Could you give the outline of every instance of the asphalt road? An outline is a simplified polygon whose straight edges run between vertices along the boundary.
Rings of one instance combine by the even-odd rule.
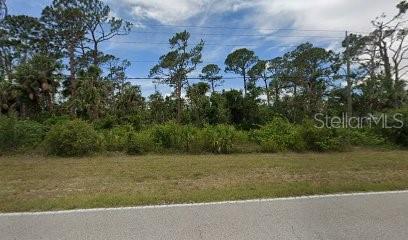
[[[337,195],[253,201],[234,202],[188,205],[175,205],[155,207],[124,208],[118,209],[102,209],[26,214],[0,214],[0,240],[7,240],[11,239],[24,240],[49,239],[52,240],[73,239],[99,240],[110,239],[114,240],[143,239],[151,240],[158,239],[184,239],[188,240],[203,239],[219,240],[226,239],[242,240],[261,239],[369,239],[404,240],[408,239],[408,192],[396,192],[347,195]]]

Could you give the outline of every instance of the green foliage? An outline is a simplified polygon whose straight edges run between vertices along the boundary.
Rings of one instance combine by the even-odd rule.
[[[9,152],[17,150],[33,149],[39,145],[43,140],[46,133],[46,127],[39,123],[33,121],[25,120],[20,120],[20,121],[15,118],[1,117],[0,120],[0,152]]]
[[[366,146],[370,147],[383,146],[387,145],[387,143],[386,139],[379,134],[373,129],[368,128],[358,129],[342,128],[340,129],[336,129],[336,133],[341,137],[347,140],[347,142],[353,146]]]
[[[220,74],[221,69],[220,69],[218,65],[214,64],[208,64],[203,68],[201,72],[200,77],[201,80],[206,81],[210,84],[212,92],[215,92],[215,88],[219,86],[223,83],[222,77]]]
[[[306,144],[308,150],[321,152],[328,151],[342,151],[346,150],[349,145],[348,139],[343,136],[337,135],[336,129],[320,128],[316,127],[312,124],[307,123],[302,126],[301,131],[300,129],[302,138]]]
[[[128,137],[126,145],[126,152],[129,154],[134,155],[138,155],[147,153],[153,151],[155,145],[154,140],[152,136],[149,131],[145,131],[143,132],[139,132],[135,133],[135,132],[128,134]]]
[[[211,153],[224,154],[234,152],[234,144],[247,137],[242,131],[239,135],[237,130],[234,127],[226,125],[208,126],[201,128],[195,127],[190,125],[182,126],[172,122],[161,125],[156,125],[149,129],[139,132],[133,132],[128,135],[127,146],[127,152],[131,152],[133,154],[141,154],[150,151],[167,151],[174,152],[197,153]]]
[[[188,126],[183,126],[181,132],[181,150],[185,152],[192,153],[201,153],[206,152],[205,145],[204,147],[204,142],[205,140],[203,135],[202,134],[202,130],[198,128],[191,125],[186,125]]]
[[[54,125],[51,129],[47,134],[45,140],[44,145],[46,149],[50,154],[54,154],[60,156],[83,156],[100,150],[101,144],[101,138],[91,125],[84,121],[80,120],[73,120],[63,123]]]
[[[256,56],[254,51],[245,48],[241,48],[236,50],[228,55],[225,61],[226,68],[225,69],[226,72],[232,72],[236,74],[238,74],[242,76],[244,81],[244,92],[246,95],[247,89],[247,84],[248,72],[251,66],[256,63],[257,59],[258,59]]]
[[[235,128],[231,126],[227,125],[218,125],[214,126],[208,126],[201,131],[203,131],[204,143],[205,149],[210,152],[220,154],[225,154],[233,152],[233,149],[236,138],[238,136]]]
[[[291,51],[273,59],[269,56],[260,61],[253,50],[243,48],[235,50],[225,58],[225,71],[239,75],[244,84],[243,89],[224,90],[218,94],[215,90],[223,81],[220,67],[214,64],[205,65],[199,76],[204,83],[193,83],[188,81],[202,61],[204,45],[203,41],[191,46],[191,34],[186,31],[177,33],[169,39],[169,51],[159,58],[149,75],[158,83],[166,84],[174,90],[169,96],[164,97],[157,91],[145,100],[140,87],[127,82],[126,71],[131,63],[103,53],[103,43],[120,35],[127,35],[133,24],[112,16],[109,6],[103,0],[53,0],[43,11],[40,19],[28,16],[8,16],[0,22],[0,115],[10,115],[16,113],[19,119],[29,118],[42,122],[44,126],[33,121],[1,120],[1,149],[17,149],[37,145],[46,130],[63,125],[68,127],[71,118],[79,117],[91,121],[104,137],[106,150],[140,153],[151,151],[203,152],[226,153],[236,151],[238,145],[258,144],[266,152],[291,151],[329,151],[346,149],[348,145],[378,146],[390,143],[408,147],[408,97],[404,75],[406,54],[389,55],[395,52],[403,53],[408,30],[400,29],[382,34],[384,29],[390,29],[402,24],[407,12],[407,2],[403,1],[397,5],[398,14],[390,17],[382,16],[372,21],[374,31],[366,35],[348,35],[342,45],[349,51],[335,53],[306,42]],[[388,125],[400,125],[399,119],[395,119],[390,116],[401,111],[404,125],[399,128],[379,128],[374,131],[367,129],[317,129],[312,124],[303,122],[319,113],[331,116],[343,114],[345,105],[351,101],[347,96],[352,96],[354,116],[365,116],[373,112],[381,113],[390,109],[402,108],[389,113]],[[335,82],[347,80],[339,73],[348,58],[355,66],[350,74],[352,86]],[[68,139],[52,151],[62,152],[62,145],[73,144],[70,155],[76,155],[77,140]],[[238,132],[235,128],[247,130],[260,129],[253,133],[253,139],[247,139],[247,132]],[[92,132],[90,127],[81,130],[73,128],[65,131]],[[81,138],[85,136],[67,133],[60,129],[61,133],[67,134],[72,138]],[[372,54],[372,46],[376,46],[382,54]],[[152,142],[153,149],[148,149],[143,143]],[[389,41],[396,49],[390,51]],[[93,152],[96,147],[92,145],[88,152]],[[290,120],[279,119],[274,116],[282,116]],[[89,150],[81,149],[79,155]],[[70,74],[66,78],[64,69]],[[175,121],[183,126],[173,123],[168,121]],[[59,84],[64,78],[64,85]]]
[[[177,124],[173,122],[169,122],[164,124],[158,125],[154,125],[150,130],[153,137],[154,141],[160,148],[167,149],[175,149],[173,150],[181,149],[183,148],[183,144],[182,139],[183,133],[182,126]]]
[[[149,75],[151,77],[155,77],[163,83],[168,85],[174,88],[174,92],[177,100],[177,122],[181,123],[182,111],[182,99],[181,95],[183,87],[188,84],[187,76],[196,69],[197,64],[201,63],[202,55],[202,51],[205,43],[201,40],[198,44],[193,47],[189,47],[190,32],[184,31],[175,34],[169,41],[171,51],[160,57],[159,63],[152,68]]]
[[[122,125],[111,128],[113,129],[102,130],[102,135],[104,139],[104,142],[103,140],[105,150],[110,151],[125,151],[127,147],[127,143],[129,138],[129,136],[133,131],[134,133],[134,128],[130,125]]]
[[[43,124],[49,128],[50,128],[54,125],[59,124],[70,121],[72,119],[68,116],[64,115],[62,116],[54,116],[47,118],[44,122],[43,120]]]
[[[306,149],[306,144],[303,139],[300,131],[299,127],[290,123],[286,119],[280,118],[275,118],[269,123],[258,130],[254,131],[254,137],[257,142],[261,145],[262,151],[267,152],[295,151],[302,151]]]
[[[383,127],[378,125],[378,131],[386,138],[395,144],[400,145],[398,146],[408,147],[408,107],[403,108],[390,111],[387,115],[387,126]]]

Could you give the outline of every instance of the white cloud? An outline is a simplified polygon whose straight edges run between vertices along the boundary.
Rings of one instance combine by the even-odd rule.
[[[209,15],[226,11],[235,11],[246,5],[246,1],[242,0],[226,0],[222,1],[216,0],[143,0],[104,0],[109,3],[115,3],[113,5],[125,6],[127,10],[137,19],[143,20],[144,19],[156,20],[164,24],[173,24],[182,23],[191,18],[200,15],[204,17]]]
[[[132,7],[132,13],[137,17],[152,19],[157,20],[163,23],[176,23],[189,18],[199,13],[201,10],[200,2],[196,1],[180,0],[176,2],[168,1],[155,0],[143,1],[135,1],[127,0]]]
[[[396,0],[332,0],[315,0],[311,1],[297,0],[258,0],[255,8],[254,23],[258,26],[262,28],[274,27],[289,23],[293,27],[301,29],[345,30],[366,31],[370,29],[370,21],[384,12],[391,14],[395,12],[395,6],[400,1]]]
[[[239,11],[244,9],[250,11],[241,18],[242,24],[248,24],[252,27],[257,28],[267,28],[287,26],[298,28],[319,29],[327,29],[340,30],[351,29],[355,31],[367,31],[370,27],[370,20],[384,12],[389,13],[395,12],[395,6],[400,0],[287,0],[255,0],[251,1],[239,0],[105,0],[108,2],[115,3],[111,6],[118,6],[123,7],[138,20],[155,20],[164,24],[173,24],[188,23],[189,20],[195,17],[201,18],[208,22],[212,21],[211,15],[221,14]],[[201,21],[198,21],[202,24],[208,24]]]

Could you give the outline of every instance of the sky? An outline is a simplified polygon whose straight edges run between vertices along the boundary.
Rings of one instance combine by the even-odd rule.
[[[223,63],[227,55],[236,49],[244,47],[254,50],[260,59],[271,59],[291,50],[301,43],[310,42],[316,46],[334,50],[339,50],[346,31],[358,33],[365,33],[371,30],[370,21],[384,13],[388,16],[394,15],[399,0],[249,0],[104,0],[111,8],[112,16],[119,17],[134,24],[133,30],[129,35],[116,38],[103,44],[102,51],[120,58],[129,60],[132,64],[126,73],[130,77],[147,77],[150,69],[157,62],[159,57],[168,51],[168,39],[176,32],[186,30],[191,33],[191,43],[198,43],[201,38],[206,42],[203,53],[203,62],[190,77],[197,77],[202,67],[213,62],[224,68]],[[10,15],[24,14],[34,16],[40,16],[42,9],[53,1],[51,0],[6,0]],[[154,92],[155,84],[150,80],[132,80],[133,84],[140,85],[145,96]],[[242,88],[242,78],[227,80],[224,84],[224,88]],[[171,90],[167,86],[157,85],[157,89],[164,94],[169,94]],[[232,73],[223,73],[224,76],[233,77]]]

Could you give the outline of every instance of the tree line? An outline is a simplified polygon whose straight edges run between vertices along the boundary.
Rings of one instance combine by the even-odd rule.
[[[40,18],[22,15],[5,17],[0,24],[0,114],[36,119],[65,115],[100,122],[104,124],[129,123],[141,128],[145,124],[162,123],[174,120],[180,123],[200,125],[213,124],[232,124],[245,128],[252,128],[266,123],[279,114],[293,122],[301,122],[319,113],[330,115],[340,115],[344,112],[356,116],[396,109],[407,105],[406,77],[408,70],[406,38],[408,34],[406,22],[407,1],[402,1],[396,7],[396,14],[390,17],[382,15],[372,21],[373,31],[366,34],[348,34],[342,43],[344,50],[336,51],[315,46],[311,43],[304,43],[281,56],[271,59],[260,59],[253,50],[245,48],[237,49],[225,57],[225,70],[215,64],[202,65],[202,53],[206,43],[202,40],[197,44],[191,44],[189,31],[178,32],[169,39],[169,51],[160,57],[157,64],[151,69],[149,75],[155,82],[168,85],[173,89],[171,96],[164,96],[157,91],[146,98],[142,96],[140,87],[127,81],[126,71],[131,62],[103,52],[102,44],[116,37],[129,34],[133,26],[130,22],[112,16],[108,5],[99,0],[54,0],[50,5],[44,8]],[[232,81],[241,81],[242,89],[225,90],[221,87],[227,79],[223,79],[223,72],[233,73],[237,77]],[[191,73],[200,70],[199,82],[191,82]]]

